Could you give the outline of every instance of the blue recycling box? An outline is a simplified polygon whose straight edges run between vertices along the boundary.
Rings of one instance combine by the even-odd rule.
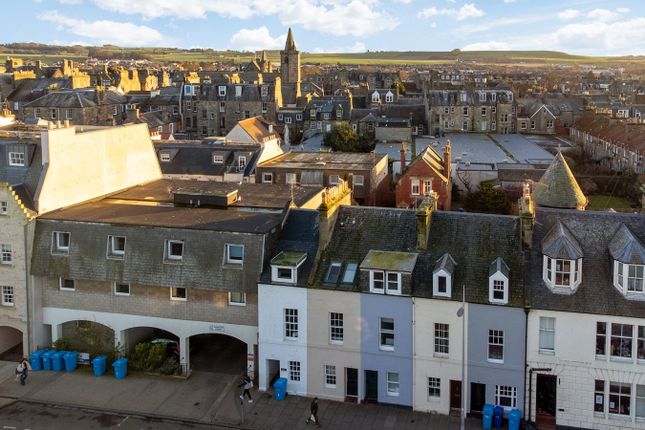
[[[508,422],[509,420],[508,429],[511,430],[519,430],[520,428],[521,416],[521,411],[518,409],[513,409],[509,412],[508,417]]]
[[[119,380],[124,379],[127,373],[127,361],[129,361],[125,358],[121,358],[121,359],[116,360],[112,365],[114,369],[114,373],[115,379]]]
[[[37,350],[30,355],[30,359],[29,360],[33,371],[38,371],[42,370],[42,356],[45,351],[46,350]]]
[[[67,353],[64,351],[57,351],[51,356],[52,366],[52,370],[56,372],[60,372],[63,370],[64,366],[64,355]]]
[[[42,354],[42,362],[43,366],[41,367],[45,370],[50,371],[52,370],[52,356],[58,351],[54,350],[48,350]]]
[[[494,415],[493,419],[494,425],[497,428],[501,428],[503,420],[504,414],[504,408],[501,406],[495,406],[494,411]]]
[[[485,404],[483,408],[482,428],[488,430],[492,429],[492,425],[494,410],[494,406],[491,404]]]
[[[76,352],[69,352],[65,353],[64,358],[65,368],[66,372],[72,372],[76,369],[78,353]]]
[[[91,361],[93,368],[93,372],[96,377],[100,377],[106,373],[107,365],[107,357],[104,355],[100,355],[96,357]]]
[[[274,388],[274,396],[275,400],[284,400],[286,396],[287,379],[285,378],[280,378],[275,381],[275,382],[273,386]]]

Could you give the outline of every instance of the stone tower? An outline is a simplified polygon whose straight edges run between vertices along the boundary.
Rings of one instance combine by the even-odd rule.
[[[297,50],[291,29],[289,28],[284,50],[281,53],[281,65],[280,69],[283,99],[283,103],[288,104],[295,104],[297,97],[301,96],[300,87],[301,82],[300,67],[300,52]]]

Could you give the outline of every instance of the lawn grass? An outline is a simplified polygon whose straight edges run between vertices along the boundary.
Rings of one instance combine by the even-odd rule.
[[[608,195],[588,195],[589,202],[588,209],[595,210],[599,210],[613,208],[615,209],[630,208],[631,204],[629,200],[625,198],[612,196]]]

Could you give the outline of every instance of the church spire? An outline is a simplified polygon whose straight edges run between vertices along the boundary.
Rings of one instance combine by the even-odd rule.
[[[296,47],[291,28],[289,28],[288,33],[286,40],[285,47],[285,51],[295,51]]]

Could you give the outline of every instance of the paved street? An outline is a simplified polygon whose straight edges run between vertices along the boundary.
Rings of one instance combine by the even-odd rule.
[[[109,414],[63,407],[55,407],[44,405],[15,402],[0,409],[0,427],[4,430],[55,430],[59,429],[74,430],[107,429],[134,430],[172,430],[176,429],[215,430],[224,430],[228,427],[207,425],[185,424],[174,422],[166,422],[152,419],[135,417],[122,414]]]
[[[26,387],[21,386],[15,381],[13,373],[15,362],[0,362],[0,428],[35,429],[117,428],[121,429],[210,428],[219,429],[223,427],[264,430],[305,430],[311,398],[289,396],[283,401],[275,401],[271,394],[253,390],[254,403],[240,401],[241,390],[237,388],[238,376],[195,371],[189,379],[183,379],[130,373],[124,380],[117,380],[110,374],[98,378],[93,376],[88,368],[82,368],[72,373],[43,371],[30,373]],[[322,400],[318,414],[325,429],[380,430],[457,430],[459,426],[458,418],[417,412],[404,408],[384,405],[343,403]],[[467,429],[481,429],[480,420],[468,420]],[[174,422],[165,428],[166,419]],[[139,416],[125,420],[128,415]]]

